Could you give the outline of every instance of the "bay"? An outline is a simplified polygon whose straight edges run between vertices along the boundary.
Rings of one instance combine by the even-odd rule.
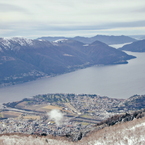
[[[127,52],[125,52],[131,55],[133,55],[137,57],[136,59],[132,59],[128,61],[130,63],[126,64],[115,65],[99,66],[95,66],[83,69],[77,70],[73,72],[49,78],[43,78],[38,80],[25,83],[7,87],[0,88],[0,103],[10,102],[15,101],[22,100],[20,99],[31,97],[38,94],[57,93],[70,93],[83,94],[81,93],[90,94],[95,94],[103,96],[107,96],[113,98],[128,98],[133,95],[138,94],[145,94],[145,53]]]

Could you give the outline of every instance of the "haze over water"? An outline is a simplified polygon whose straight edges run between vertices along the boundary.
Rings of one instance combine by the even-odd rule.
[[[31,97],[38,94],[55,93],[73,93],[80,94],[84,93],[89,94],[95,94],[103,96],[106,96],[114,98],[128,98],[133,95],[138,94],[140,95],[145,94],[145,53],[126,52],[129,54],[133,55],[137,57],[136,59],[132,59],[128,61],[130,63],[126,64],[117,65],[99,66],[95,66],[79,70],[69,73],[49,78],[44,78],[34,81],[22,84],[1,88],[0,89],[0,103],[21,100],[22,98],[26,98]]]

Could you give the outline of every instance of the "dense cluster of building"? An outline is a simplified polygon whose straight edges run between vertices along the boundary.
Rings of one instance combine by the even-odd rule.
[[[15,102],[4,104],[4,108],[2,109],[9,111],[20,111],[21,115],[16,118],[12,118],[2,119],[0,121],[0,134],[11,133],[17,133],[32,134],[62,136],[73,136],[74,141],[75,140],[76,140],[82,136],[84,136],[87,132],[91,131],[94,125],[100,121],[105,119],[115,114],[113,112],[109,113],[110,112],[106,111],[117,105],[123,100],[119,99],[114,99],[107,97],[103,97],[96,95],[92,95],[82,94],[78,95],[74,94],[47,94],[45,95],[39,95],[32,97],[34,98],[27,99],[23,99],[23,100],[19,102]],[[60,111],[63,112],[63,119],[60,124],[59,124],[48,115],[47,111],[43,111],[33,110],[35,109],[31,106],[43,107],[41,105],[61,108]],[[32,116],[37,114],[40,118],[30,118],[32,119],[25,118],[25,115],[27,115]],[[28,114],[24,114],[27,112]]]
[[[62,125],[61,123],[58,127],[53,121],[50,120],[45,116],[44,115],[41,119],[37,120],[28,119],[16,118],[11,118],[0,120],[0,134],[11,133],[18,133],[31,134],[46,135],[61,136],[65,136],[74,135],[82,133],[83,135],[90,130],[92,126],[90,125],[86,126],[81,124],[76,124],[72,122],[67,122],[66,124],[65,120]]]

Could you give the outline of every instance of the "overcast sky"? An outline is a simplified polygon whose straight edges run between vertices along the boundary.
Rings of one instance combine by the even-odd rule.
[[[0,0],[0,37],[12,37],[19,36],[31,38],[35,38],[43,36],[94,36],[98,34],[113,35],[136,35],[145,34],[145,0]]]

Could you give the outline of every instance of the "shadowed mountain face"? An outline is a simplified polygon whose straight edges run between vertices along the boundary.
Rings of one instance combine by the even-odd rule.
[[[14,84],[19,82],[23,82],[33,80],[37,78],[42,77],[47,75],[51,76],[53,75],[65,73],[77,69],[93,65],[102,64],[106,65],[109,64],[113,64],[126,63],[128,59],[134,58],[134,57],[114,48],[110,47],[102,42],[96,41],[91,44],[87,45],[81,42],[71,39],[67,40],[67,39],[58,40],[51,43],[45,40],[33,40],[21,38],[17,38],[7,39],[1,38],[0,41],[0,84]]]
[[[145,52],[145,40],[138,40],[140,41],[136,41],[130,44],[126,45],[121,48],[118,49],[123,50],[135,52]]]

